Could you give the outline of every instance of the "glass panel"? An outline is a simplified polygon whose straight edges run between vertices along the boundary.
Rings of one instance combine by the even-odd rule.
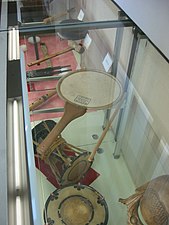
[[[169,142],[168,107],[169,66],[167,61],[141,31],[112,1],[94,0],[76,0],[26,1],[18,2],[0,1],[0,32],[2,82],[1,95],[1,109],[3,116],[1,128],[5,126],[6,97],[8,76],[14,66],[21,64],[21,69],[23,101],[19,98],[19,108],[22,115],[22,109],[24,105],[24,117],[17,118],[17,124],[25,122],[26,141],[23,135],[17,139],[22,143],[20,149],[24,150],[23,146],[26,146],[27,154],[21,164],[28,168],[30,175],[30,194],[35,198],[31,199],[34,224],[38,223],[38,205],[36,201],[37,194],[39,194],[41,224],[101,224],[107,225],[127,224],[127,220],[132,224],[162,225],[168,223],[168,162]],[[16,185],[13,176],[13,163],[9,168],[10,173],[8,185],[12,182],[15,197],[22,197],[22,191],[15,192]],[[14,126],[9,119],[13,112],[9,111],[7,132],[2,131],[8,140]],[[2,152],[2,159],[1,172],[6,170],[6,153]],[[5,194],[3,196],[5,209],[1,213],[6,221],[7,200]],[[6,172],[3,176],[3,194],[7,191]],[[29,193],[23,196],[27,198],[24,207],[20,207],[20,212],[26,212],[25,207]],[[8,50],[13,53],[13,57],[9,64]],[[6,138],[1,137],[4,148],[6,150],[5,142]],[[15,208],[9,201],[10,209],[13,213]],[[8,143],[12,153],[14,149],[12,144]],[[13,155],[7,160],[13,162]],[[16,134],[10,137],[13,142]],[[26,168],[21,174],[27,174]],[[15,221],[15,214],[10,220]],[[19,49],[18,45],[18,33],[19,35]],[[15,167],[15,172],[20,171]],[[22,180],[27,180],[25,175]],[[36,181],[38,185],[38,191],[36,187]],[[16,217],[21,221],[17,213]],[[15,89],[21,90],[20,86]],[[23,129],[23,124],[19,126]]]
[[[23,1],[21,9],[20,38],[21,57],[25,64],[27,87],[35,162],[38,184],[42,223],[56,224],[64,222],[66,224],[127,224],[127,211],[131,208],[119,203],[121,202],[127,205],[128,200],[120,199],[134,195],[136,189],[152,179],[168,172],[168,144],[167,101],[166,97],[168,93],[168,63],[137,27],[133,27],[133,23],[114,5],[109,1],[89,1],[33,1]],[[133,206],[136,211],[131,216],[131,225],[139,218],[143,221],[142,215],[137,207],[147,185],[139,193]],[[45,19],[49,17],[49,23]]]
[[[127,220],[124,206],[118,203],[118,197],[123,193],[128,196],[131,187],[135,189],[129,173],[122,157],[117,161],[113,158],[113,154],[116,144],[114,139],[112,123],[108,123],[109,116],[105,116],[110,113],[111,119],[115,124],[114,117],[117,117],[123,97],[123,89],[125,81],[126,71],[130,53],[132,40],[132,27],[126,27],[119,20],[117,25],[113,20],[111,24],[101,22],[108,19],[118,19],[118,16],[109,16],[106,18],[99,14],[94,18],[90,17],[90,7],[87,2],[77,4],[78,8],[75,19],[81,6],[85,4],[85,8],[89,15],[84,21],[100,21],[100,23],[91,22],[86,24],[82,22],[78,29],[72,23],[67,27],[61,27],[56,23],[54,27],[51,25],[44,27],[44,31],[29,25],[27,32],[25,28],[28,24],[20,27],[20,46],[24,54],[30,114],[30,118],[32,129],[32,133],[37,179],[39,186],[39,194],[41,213],[45,209],[45,213],[42,217],[42,223],[52,220],[59,223],[62,219],[66,224],[70,218],[65,217],[69,212],[72,219],[72,224],[80,223],[85,224],[89,222],[96,224],[102,224],[123,223]],[[51,212],[51,193],[60,194],[56,205],[60,205],[57,216]],[[70,206],[76,211],[76,201],[86,212],[80,219],[78,215],[72,215],[70,211]],[[118,15],[117,7],[113,6],[109,10]],[[72,186],[76,184],[78,186],[80,198],[75,198],[78,189]],[[122,168],[112,176],[112,171],[116,171],[119,163]],[[119,59],[121,48],[123,48],[126,53]],[[103,134],[103,127],[107,125],[107,131]],[[125,35],[130,35],[131,39],[126,40]],[[104,186],[109,178],[109,185]],[[100,2],[103,4],[107,7],[107,3]],[[124,183],[129,182],[129,187]],[[109,197],[111,192],[112,199]],[[52,128],[54,132],[52,136]]]
[[[32,23],[32,25],[38,23],[43,25],[43,23],[46,24],[50,24],[67,23],[71,22],[68,20],[73,20],[74,23],[76,20],[83,21],[98,21],[117,20],[119,15],[118,14],[119,9],[109,1],[105,1],[97,0],[90,2],[92,1],[82,0],[72,0],[40,1],[26,1],[26,0],[21,2],[20,6],[21,12],[21,21],[23,24]],[[94,9],[95,13],[92,13]]]
[[[167,101],[166,97],[168,92],[168,88],[167,81],[168,83],[169,68],[168,64],[165,60],[148,40],[141,40],[138,50],[135,64],[132,75],[130,90],[132,92],[130,102],[130,111],[129,116],[127,119],[127,123],[124,134],[123,142],[125,146],[125,155],[131,155],[135,158],[133,166],[130,166],[132,172],[134,176],[134,165],[136,166],[140,165],[140,176],[135,177],[136,185],[140,185],[143,181],[148,180],[159,175],[167,172],[167,168],[164,163],[161,162],[160,158],[164,153],[167,154],[168,142],[169,137],[168,136],[167,111]],[[163,168],[164,167],[162,171],[156,168],[161,164]],[[126,140],[128,144],[126,146]],[[146,168],[146,174],[144,172]],[[143,168],[142,163],[144,166]]]
[[[138,188],[129,198],[120,201],[128,206],[129,218],[133,220],[140,219],[145,224],[163,224],[168,218],[163,210],[163,218],[158,218],[155,214],[155,208],[159,210],[160,204],[166,205],[166,199],[161,196],[167,196],[168,180],[168,173],[169,169],[168,164],[169,139],[168,134],[168,113],[168,99],[165,97],[168,96],[168,86],[169,64],[160,54],[150,42],[146,39],[141,39],[138,47],[134,65],[131,75],[131,80],[128,87],[128,95],[125,109],[124,109],[116,150],[120,149],[131,177],[134,185]],[[136,214],[140,205],[141,211],[141,215]],[[153,218],[150,217],[154,214]]]

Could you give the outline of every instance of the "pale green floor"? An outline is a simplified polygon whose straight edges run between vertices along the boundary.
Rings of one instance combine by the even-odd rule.
[[[125,198],[134,193],[135,188],[132,181],[122,156],[118,159],[114,159],[113,155],[115,144],[113,140],[113,135],[111,131],[109,131],[106,136],[101,146],[104,151],[102,154],[96,154],[95,159],[93,163],[92,168],[96,170],[100,175],[91,185],[94,188],[104,197],[108,205],[109,215],[109,220],[108,225],[127,225],[127,207],[118,202],[118,198]],[[63,132],[62,135],[66,141],[76,146],[80,146],[84,149],[91,151],[95,145],[96,141],[92,137],[93,134],[101,135],[102,131],[102,127],[104,115],[102,110],[96,112],[91,112],[86,114],[82,117],[77,119],[69,124]],[[38,170],[37,172],[37,178],[39,186],[40,203],[42,214],[43,212],[44,204],[50,193],[54,191],[55,189]]]

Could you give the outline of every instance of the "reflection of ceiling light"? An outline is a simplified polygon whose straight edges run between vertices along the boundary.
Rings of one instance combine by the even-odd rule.
[[[22,212],[21,197],[20,196],[16,196],[16,224],[18,225],[22,225]]]
[[[13,136],[14,146],[14,154],[15,170],[15,186],[18,191],[21,189],[21,164],[20,153],[21,155],[20,148],[20,138],[19,121],[19,117],[18,104],[17,100],[14,100],[13,103],[13,132],[14,138]]]
[[[9,27],[8,38],[8,60],[15,60],[20,59],[19,41],[19,30],[15,27],[11,27],[10,29]]]

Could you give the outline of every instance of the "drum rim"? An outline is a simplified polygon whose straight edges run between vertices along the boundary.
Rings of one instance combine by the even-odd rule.
[[[72,160],[70,164],[66,169],[61,176],[60,181],[61,188],[62,187],[67,187],[71,185],[76,185],[76,184],[72,182],[71,184],[71,182],[67,184],[65,184],[63,183],[63,179],[65,175],[66,174],[68,169],[71,168],[75,161],[84,155],[88,156],[89,157],[91,153],[92,152],[86,152],[88,151],[84,152],[79,155],[74,159]],[[90,169],[92,165],[93,161],[92,162],[88,162],[90,165],[86,171],[87,172],[83,173],[83,177],[82,175],[78,182],[80,182],[85,176]]]
[[[59,189],[57,189],[50,194],[45,203],[44,210],[43,209],[43,214],[44,222],[47,223],[48,215],[47,211],[49,203],[50,203],[52,196],[52,194],[54,198],[58,196],[59,192],[65,189],[70,187],[79,189],[78,188],[82,189],[86,188],[92,191],[102,198],[103,199],[103,203],[99,203],[103,206],[104,206],[105,212],[105,216],[104,220],[103,225],[107,225],[109,217],[109,214],[108,205],[105,199],[102,194],[101,194],[94,188],[90,186],[82,184],[77,184],[75,185],[69,185]],[[88,224],[90,225],[90,223]]]
[[[122,99],[123,95],[123,89],[122,85],[120,81],[117,77],[113,77],[115,76],[109,74],[109,73],[97,70],[81,69],[71,72],[68,73],[64,75],[59,79],[57,84],[56,86],[56,90],[59,97],[66,102],[68,102],[72,104],[73,105],[78,106],[83,108],[94,109],[107,109],[113,107],[111,106],[116,106],[121,99]],[[118,83],[120,91],[119,95],[116,100],[109,104],[103,106],[97,107],[93,106],[95,107],[88,107],[81,105],[75,104],[75,103],[70,101],[63,96],[60,90],[61,85],[65,78],[66,78],[72,75],[72,74],[79,73],[81,72],[93,72],[105,74],[107,76],[113,79]]]

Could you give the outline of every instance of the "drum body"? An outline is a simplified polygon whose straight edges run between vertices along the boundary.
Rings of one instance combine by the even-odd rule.
[[[144,225],[142,224],[151,225],[168,225],[169,223],[169,175],[164,175],[157,177],[141,186],[136,189],[134,194],[125,199],[119,199],[120,202],[126,205],[127,205],[128,209],[128,225]]]
[[[86,151],[80,153],[76,153],[69,149],[69,151],[64,145],[61,150],[57,148],[55,148],[55,149],[46,161],[46,162],[50,167],[54,174],[60,186],[66,186],[72,184],[76,184],[82,180],[85,176],[88,171],[91,167],[92,163],[88,159],[90,155],[90,153]]]
[[[104,109],[109,108],[117,103],[121,100],[123,94],[121,85],[117,78],[116,78],[112,75],[98,71],[86,70],[80,70],[75,72],[67,74],[60,79],[57,85],[57,92],[60,97],[66,102],[68,102],[77,106],[84,107],[90,109]]]
[[[46,224],[59,225],[65,224],[68,225],[95,225],[99,224],[106,225],[108,221],[108,209],[107,204],[103,196],[93,188],[89,186],[81,185],[77,185],[73,186],[68,186],[57,190],[52,193],[48,198],[45,205],[44,214],[44,220]]]
[[[164,175],[156,178],[150,181],[140,201],[140,209],[142,216],[147,224],[150,225],[165,225],[169,224],[169,175]]]
[[[90,153],[84,150],[78,148],[68,143],[60,136],[52,145],[49,150],[48,156],[45,161],[50,167],[57,180],[57,182],[61,185],[59,186],[64,186],[74,184],[76,184],[82,180],[90,168],[92,164],[88,159],[90,155]],[[33,128],[32,133],[34,145],[33,143],[35,155],[36,153],[36,149],[39,143],[49,134],[52,129],[56,124],[54,121],[50,120],[45,120],[47,121],[43,121]]]
[[[69,30],[71,29],[62,30],[62,28],[58,33],[58,35],[61,39],[66,40],[77,40],[75,41],[79,40],[84,39],[88,32],[86,29],[75,29]],[[66,19],[60,22],[61,25],[67,24],[71,24],[69,25],[76,23],[82,23],[82,21],[77,19]]]

